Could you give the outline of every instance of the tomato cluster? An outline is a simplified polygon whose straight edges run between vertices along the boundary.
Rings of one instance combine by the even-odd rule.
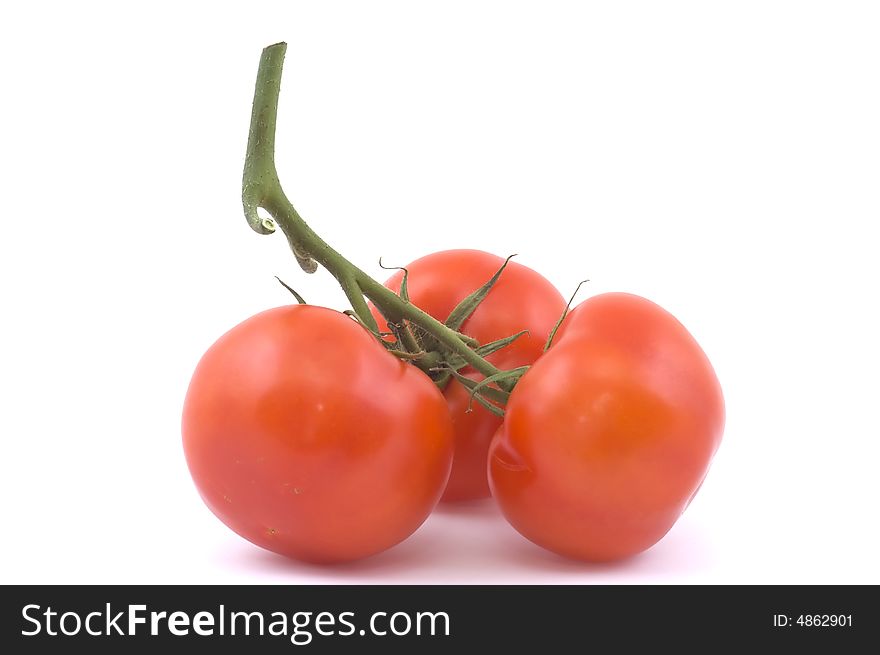
[[[723,394],[711,365],[696,341],[672,315],[646,299],[624,293],[599,294],[566,313],[566,302],[545,277],[512,261],[458,330],[482,345],[527,329],[528,333],[485,358],[500,370],[530,366],[509,392],[503,419],[472,400],[475,393],[454,376],[439,386],[426,372],[392,354],[380,336],[341,312],[297,304],[265,311],[232,328],[207,351],[196,368],[183,407],[183,443],[190,472],[205,503],[229,527],[252,543],[293,558],[316,562],[337,562],[365,557],[393,546],[418,528],[438,502],[477,499],[491,494],[512,526],[533,542],[565,556],[590,561],[619,559],[646,550],[668,531],[699,488],[721,439],[724,421]],[[499,257],[475,250],[454,250],[421,257],[384,284],[399,294],[406,274],[407,300],[440,321],[505,263]],[[456,374],[477,381],[482,376],[471,367],[461,367]],[[544,345],[563,314],[548,349]],[[385,317],[371,306],[380,327]]]

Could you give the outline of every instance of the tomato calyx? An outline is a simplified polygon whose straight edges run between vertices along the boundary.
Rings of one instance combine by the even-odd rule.
[[[313,231],[298,213],[282,190],[275,163],[275,136],[280,83],[287,44],[281,42],[263,49],[258,69],[242,185],[242,200],[245,217],[253,230],[260,234],[270,234],[281,228],[299,265],[307,273],[314,273],[320,265],[334,276],[351,304],[351,309],[345,312],[378,339],[390,353],[417,366],[442,389],[459,370],[469,367],[490,381],[471,389],[473,398],[489,397],[492,388],[509,393],[521,373],[499,369],[485,357],[507,346],[524,333],[519,333],[483,345],[459,330],[465,321],[480,304],[498,280],[510,260],[509,256],[492,278],[461,301],[443,323],[409,302],[405,276],[399,294],[387,288],[346,259]],[[368,307],[367,299],[378,309],[387,325],[387,331],[382,330]],[[302,297],[286,284],[282,283],[302,303]],[[268,213],[269,217],[262,216],[258,210]]]
[[[390,332],[374,333],[392,353],[416,364],[433,379],[439,388],[443,389],[458,372],[470,363],[458,353],[447,347],[430,332],[408,321],[395,322],[383,314]],[[514,255],[509,255],[488,281],[461,300],[451,311],[443,324],[456,332],[460,339],[483,359],[507,347],[519,338],[529,333],[527,329],[482,345],[477,340],[458,330],[487,297]],[[399,296],[404,303],[411,304],[408,291],[408,270],[402,267],[388,267],[383,265],[380,258],[379,266],[387,270],[401,270],[402,274]],[[520,374],[502,370],[490,376],[489,383],[512,385]],[[491,388],[483,384],[472,397]],[[493,404],[490,411],[498,410]],[[491,399],[498,400],[497,396]]]

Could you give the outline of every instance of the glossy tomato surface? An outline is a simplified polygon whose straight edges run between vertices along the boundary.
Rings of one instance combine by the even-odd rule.
[[[568,557],[592,561],[614,560],[637,554],[657,542],[674,524],[700,486],[722,437],[725,411],[721,388],[710,362],[690,333],[668,312],[644,298],[624,293],[608,293],[591,298],[574,309],[564,321],[550,350],[520,379],[508,402],[505,420],[490,447],[489,475],[492,491],[508,521],[529,540]]]
[[[487,359],[500,368],[508,369],[533,363],[541,354],[548,335],[565,308],[565,301],[555,287],[536,271],[511,260],[483,302],[459,329],[484,344],[527,330],[529,334],[521,337],[503,350],[490,355]],[[459,249],[437,252],[418,259],[405,267],[408,272],[408,290],[411,302],[442,322],[463,299],[491,279],[504,262],[504,258],[478,250]],[[490,495],[486,472],[486,465],[489,443],[502,420],[475,402],[471,402],[469,391],[459,383],[452,380],[444,391],[455,430],[455,454],[449,482],[443,497],[443,501],[458,501],[484,498]],[[384,283],[389,288],[399,293],[404,272],[398,271]],[[380,327],[386,325],[378,311],[371,308]],[[461,373],[480,379],[469,367]]]
[[[323,308],[301,305],[272,309],[253,316],[226,333],[205,353],[194,373],[185,399],[182,427],[184,449],[190,472],[205,503],[230,529],[259,546],[290,557],[313,562],[335,562],[358,559],[385,550],[406,538],[425,520],[439,499],[449,475],[453,448],[452,426],[443,396],[424,373],[388,354],[372,335],[342,313]]]

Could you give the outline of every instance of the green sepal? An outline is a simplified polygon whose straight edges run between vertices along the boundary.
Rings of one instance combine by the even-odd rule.
[[[488,400],[490,398],[498,402],[505,403],[508,393],[489,387],[485,387],[482,391],[471,396],[471,400],[476,399],[479,404],[495,415],[504,418],[504,410]],[[474,381],[466,377],[451,369],[444,368],[435,370],[442,370],[445,375],[447,380],[452,376],[467,388],[471,389],[478,384]],[[473,411],[470,402],[466,412]]]
[[[400,288],[398,295],[404,302],[409,303],[410,301],[408,290],[408,270],[404,267],[390,267],[383,264],[381,257],[379,258],[379,266],[384,270],[398,270],[403,271],[403,275]]]
[[[474,348],[474,352],[481,357],[486,357],[504,348],[520,337],[530,332],[527,330],[523,330],[518,333]],[[466,365],[465,360],[459,355],[452,354],[447,361],[448,365],[453,369],[458,370]]]
[[[293,295],[299,304],[303,305],[308,304],[299,293],[282,280],[279,276],[275,276],[276,280],[288,291]]]
[[[454,308],[445,321],[445,325],[454,330],[458,330],[466,319],[471,315],[485,298],[496,283],[512,257],[517,255],[511,255],[505,261],[491,279],[478,289],[467,296]]]
[[[456,331],[455,332],[459,339],[469,346],[473,348],[478,346],[479,344],[478,340],[463,333]]]
[[[558,330],[568,313],[572,303],[580,288],[585,283],[590,281],[588,280],[582,280],[577,286],[574,292],[570,298],[562,314],[555,324],[550,333],[543,349],[545,353],[551,346],[554,338]]]
[[[498,417],[503,418],[505,414],[504,410],[490,402],[485,398],[481,395],[476,395],[474,398],[485,408],[492,413]],[[468,412],[472,411],[472,407],[469,406],[466,411]]]
[[[478,393],[498,403],[505,404],[509,397],[510,393],[502,390],[487,386],[481,389]],[[469,390],[473,390],[479,383],[461,374],[457,371],[450,369],[445,369],[448,373]]]
[[[397,336],[393,333],[376,331],[364,323],[364,322],[356,312],[350,309],[345,309],[342,313],[351,318],[375,337],[384,346],[389,350],[394,350],[400,346]],[[395,337],[395,341],[390,342],[385,339],[385,337],[390,336]]]
[[[529,366],[522,366],[513,369],[501,371],[494,375],[489,376],[478,382],[470,390],[472,399],[485,388],[490,388],[489,385],[495,383],[502,388],[505,382],[510,382],[514,383],[528,371]]]

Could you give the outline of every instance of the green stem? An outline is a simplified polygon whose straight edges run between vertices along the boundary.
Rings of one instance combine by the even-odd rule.
[[[390,320],[397,322],[408,321],[430,333],[443,345],[485,376],[498,375],[501,371],[476,353],[457,332],[400,297],[347,260],[314,232],[296,211],[284,193],[277,173],[274,156],[278,101],[286,44],[278,43],[264,49],[259,63],[243,179],[242,196],[244,212],[250,226],[261,235],[275,232],[275,222],[285,235],[298,261],[306,272],[314,272],[319,264],[329,271],[341,286],[358,317],[368,328],[378,331],[378,327],[365,301],[365,295]],[[258,215],[257,208],[263,208],[275,220],[265,219]]]

